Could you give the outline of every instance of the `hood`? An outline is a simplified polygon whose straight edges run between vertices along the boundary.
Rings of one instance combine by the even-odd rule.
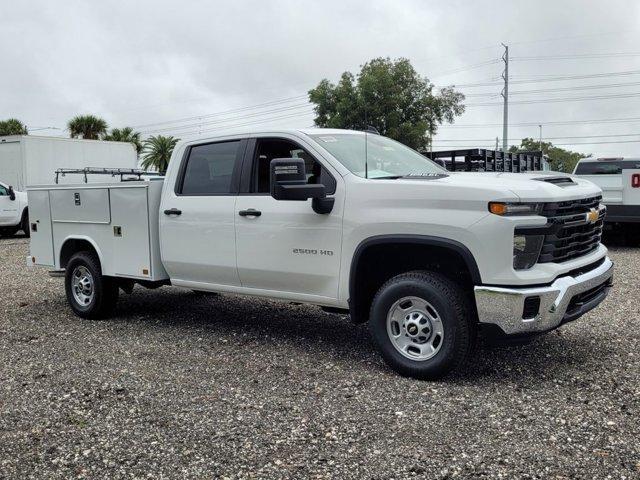
[[[448,176],[436,177],[406,177],[395,181],[415,183],[416,182],[448,184],[454,187],[465,187],[477,190],[486,190],[494,193],[501,192],[505,198],[514,195],[522,202],[541,202],[560,201],[597,196],[602,194],[601,189],[593,183],[577,177],[556,172],[510,173],[494,172],[448,172]]]

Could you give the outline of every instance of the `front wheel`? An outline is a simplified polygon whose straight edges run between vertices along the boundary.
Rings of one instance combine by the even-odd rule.
[[[114,279],[102,275],[100,264],[96,256],[88,252],[78,252],[72,256],[67,265],[65,273],[65,289],[68,302],[75,314],[83,318],[92,319],[104,318],[110,315],[115,307],[118,297],[118,286]]]
[[[476,338],[476,326],[469,300],[462,287],[440,274],[429,272],[409,272],[392,278],[379,289],[372,303],[369,322],[372,335],[384,359],[394,370],[402,375],[420,379],[437,379],[465,363],[472,353]]]
[[[0,228],[0,236],[9,237],[13,237],[19,229],[16,227],[3,227],[5,228]]]

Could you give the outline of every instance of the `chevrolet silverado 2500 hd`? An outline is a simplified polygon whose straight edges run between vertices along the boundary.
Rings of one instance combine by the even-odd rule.
[[[349,312],[354,322],[367,322],[384,359],[399,373],[419,378],[436,378],[463,364],[470,354],[480,327],[514,337],[548,332],[596,307],[608,294],[614,268],[600,239],[605,208],[601,204],[601,190],[590,182],[551,174],[473,173],[449,172],[407,147],[382,136],[346,130],[312,129],[306,130],[267,130],[180,142],[175,149],[164,179],[96,184],[33,186],[28,189],[32,229],[30,263],[65,269],[66,297],[75,314],[87,318],[105,317],[113,310],[120,290],[130,293],[135,283],[148,287],[169,284],[207,292],[230,292],[319,305],[327,309]]]

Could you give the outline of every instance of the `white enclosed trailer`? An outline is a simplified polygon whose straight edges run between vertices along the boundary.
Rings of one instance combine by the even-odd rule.
[[[95,166],[115,168],[137,168],[137,155],[133,144],[124,142],[101,141],[27,135],[17,135],[0,137],[0,181],[5,184],[13,186],[16,191],[26,191],[26,185],[52,184],[55,180],[55,170],[62,168],[82,168]],[[111,176],[92,176],[89,181],[96,182],[111,181]],[[78,176],[69,179],[60,176],[59,183],[78,182]]]

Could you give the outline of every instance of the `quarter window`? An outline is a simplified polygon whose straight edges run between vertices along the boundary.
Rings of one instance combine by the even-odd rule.
[[[183,175],[183,179],[180,191],[181,195],[212,195],[232,193],[232,179],[238,153],[240,141],[230,141],[228,142],[214,143],[194,146],[190,148]]]

